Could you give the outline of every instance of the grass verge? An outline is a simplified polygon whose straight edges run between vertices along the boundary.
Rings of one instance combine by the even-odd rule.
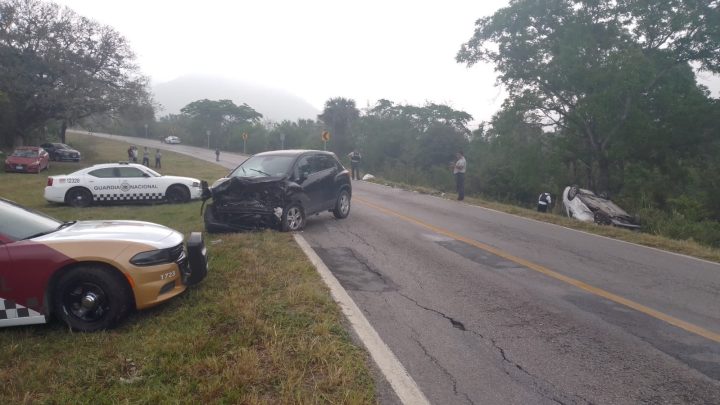
[[[311,403],[375,403],[373,379],[367,368],[365,352],[353,345],[342,323],[342,316],[316,272],[289,235],[269,231],[211,236],[207,240],[211,271],[204,282],[174,300],[155,308],[133,314],[115,330],[89,334],[73,333],[57,322],[43,325],[0,329],[0,403],[237,403],[260,404]],[[102,218],[147,220],[168,225],[184,233],[202,229],[199,202],[175,205],[108,206],[81,209],[49,204],[41,197],[47,175],[0,173],[0,195],[65,220]],[[83,152],[83,163],[53,163],[49,174],[68,173],[91,164],[122,159],[127,147],[125,143],[73,134],[68,141]],[[225,168],[166,151],[163,155],[163,174],[186,175],[212,181],[226,173]]]
[[[464,202],[503,212],[582,231],[672,252],[720,263],[720,250],[700,244],[692,240],[676,240],[657,235],[590,223],[586,223],[571,219],[560,214],[561,210],[556,202],[555,213],[540,213],[534,210],[484,199],[479,197],[466,195]],[[417,186],[391,181],[376,177],[370,181],[379,184],[446,198],[446,193],[426,187]],[[447,194],[448,198],[454,197],[456,194]]]

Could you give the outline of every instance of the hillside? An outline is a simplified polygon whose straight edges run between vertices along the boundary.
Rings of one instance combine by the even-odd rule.
[[[264,118],[274,121],[293,120],[300,118],[316,119],[320,111],[304,99],[285,91],[224,78],[201,76],[184,76],[168,82],[158,84],[153,86],[155,101],[161,104],[163,108],[159,115],[175,114],[179,113],[181,108],[193,101],[201,99],[217,100],[222,99],[230,99],[237,104],[246,103],[257,111],[263,114]]]

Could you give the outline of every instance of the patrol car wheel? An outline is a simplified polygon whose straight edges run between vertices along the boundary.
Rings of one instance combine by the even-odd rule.
[[[305,222],[305,215],[303,209],[297,204],[292,204],[284,210],[282,217],[282,231],[286,232],[291,231],[297,231],[301,230],[304,226]]]
[[[65,200],[67,204],[76,207],[86,207],[91,205],[93,197],[89,190],[82,188],[77,187],[69,190],[66,194]]]
[[[342,219],[346,218],[350,212],[350,195],[346,190],[342,190],[338,196],[335,207],[333,211],[334,218]]]
[[[166,192],[166,198],[169,203],[184,203],[190,201],[190,195],[188,190],[182,186],[176,185],[172,185],[174,186],[170,186]]]
[[[129,298],[130,294],[127,284],[119,276],[102,267],[88,265],[73,269],[61,277],[55,288],[52,301],[55,314],[71,328],[78,331],[89,332],[112,328],[124,317],[129,308]]]

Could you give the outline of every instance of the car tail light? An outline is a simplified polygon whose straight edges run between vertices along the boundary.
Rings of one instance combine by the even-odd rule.
[[[52,186],[53,184],[53,179],[52,177],[48,177],[47,182],[47,186]]]

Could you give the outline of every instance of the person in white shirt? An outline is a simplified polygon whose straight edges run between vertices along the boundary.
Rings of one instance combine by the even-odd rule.
[[[455,177],[456,187],[458,197],[456,198],[460,201],[464,200],[464,186],[466,167],[466,160],[462,151],[458,151],[456,154],[456,161],[453,168],[453,172]]]

